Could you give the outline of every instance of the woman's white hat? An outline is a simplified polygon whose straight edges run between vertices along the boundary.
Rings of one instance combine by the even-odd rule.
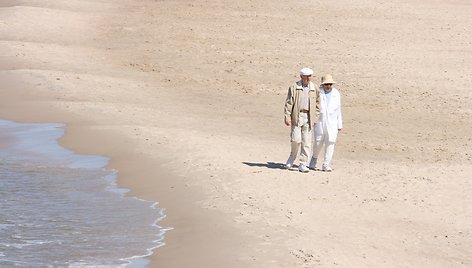
[[[327,74],[323,76],[322,75],[321,81],[321,85],[326,84],[333,84],[337,83],[333,80],[332,76],[333,75]]]

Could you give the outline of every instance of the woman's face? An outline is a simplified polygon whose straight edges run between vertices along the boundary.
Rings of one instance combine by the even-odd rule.
[[[322,85],[324,90],[326,91],[330,91],[332,88],[332,84],[324,84]]]

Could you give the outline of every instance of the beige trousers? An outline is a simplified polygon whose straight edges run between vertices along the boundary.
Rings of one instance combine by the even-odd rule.
[[[312,132],[310,128],[308,119],[309,113],[299,113],[299,120],[298,125],[291,127],[291,152],[289,158],[287,162],[289,163],[293,163],[297,157],[299,149],[300,151],[300,163],[306,166],[309,158],[309,153],[311,152],[312,140]]]

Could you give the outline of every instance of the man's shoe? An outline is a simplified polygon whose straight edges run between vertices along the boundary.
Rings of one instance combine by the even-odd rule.
[[[317,165],[317,158],[311,158],[310,164],[309,165],[309,169],[313,170],[317,170],[316,163]]]
[[[322,167],[322,171],[326,172],[330,172],[334,170],[331,168],[331,167],[323,165]]]
[[[304,164],[300,164],[298,170],[301,172],[305,173],[309,172],[309,170]]]
[[[294,159],[292,159],[289,155],[289,157],[285,165],[286,170],[287,169],[291,169],[293,166]]]

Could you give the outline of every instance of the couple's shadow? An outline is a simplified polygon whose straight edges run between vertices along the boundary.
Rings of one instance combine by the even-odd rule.
[[[241,162],[244,164],[251,167],[265,167],[271,169],[286,169],[285,166],[285,164],[281,163],[270,162],[262,163],[245,162]]]

